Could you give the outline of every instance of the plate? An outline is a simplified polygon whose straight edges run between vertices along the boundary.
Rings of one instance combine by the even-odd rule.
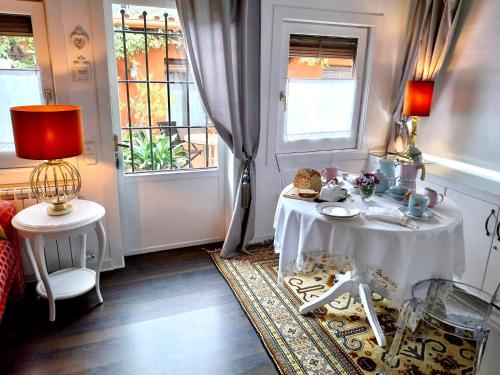
[[[325,200],[320,198],[321,196],[321,192],[319,196],[319,197],[314,200],[319,203],[328,202],[340,202],[346,200],[347,196],[348,198],[348,193],[347,189],[341,188],[341,195],[334,201]]]
[[[361,211],[359,208],[355,207],[351,208],[342,206],[338,204],[330,202],[324,202],[326,203],[321,203],[316,206],[316,211],[322,214],[332,217],[336,218],[345,219],[352,218],[360,215]]]
[[[424,211],[422,216],[418,216],[412,215],[409,211],[409,207],[404,206],[399,208],[399,210],[406,216],[414,219],[421,220],[427,220],[431,219],[434,215],[433,214],[430,210],[426,209]]]

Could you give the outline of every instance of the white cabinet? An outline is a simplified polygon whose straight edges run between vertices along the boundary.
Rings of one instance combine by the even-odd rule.
[[[483,288],[483,281],[490,256],[490,250],[493,254],[492,247],[493,237],[495,233],[499,206],[470,196],[451,189],[447,189],[446,196],[454,201],[463,212],[463,220],[466,263],[466,269],[459,281],[469,284],[481,289]],[[499,263],[496,268],[496,275],[500,269]]]
[[[489,293],[493,293],[496,289],[500,282],[500,218],[499,218],[493,235],[494,237],[493,244],[491,249],[488,263],[484,280],[483,287],[484,290]]]

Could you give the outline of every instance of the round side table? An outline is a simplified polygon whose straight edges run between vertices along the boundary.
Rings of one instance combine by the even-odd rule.
[[[101,220],[105,214],[105,209],[100,205],[91,201],[75,199],[71,203],[74,209],[71,213],[60,216],[48,216],[47,211],[47,204],[41,203],[22,210],[13,218],[12,224],[18,231],[23,240],[27,254],[33,268],[37,282],[36,291],[41,297],[49,299],[49,321],[55,321],[55,300],[71,298],[84,294],[95,287],[99,303],[103,302],[99,284],[100,272],[106,244],[106,234]],[[64,269],[48,274],[45,260],[44,243],[45,239],[62,239],[78,235],[80,244],[80,254],[77,267]],[[94,271],[86,267],[86,235],[93,230],[97,233],[98,245],[97,269]],[[31,246],[30,239],[34,242],[34,253]]]

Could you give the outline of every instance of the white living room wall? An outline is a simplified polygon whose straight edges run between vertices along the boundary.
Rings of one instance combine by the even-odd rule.
[[[500,71],[498,62],[500,57],[500,43],[495,39],[500,32],[500,2],[496,0],[464,0],[463,7],[456,33],[456,39],[449,58],[435,85],[431,116],[421,119],[417,144],[426,153],[478,166],[500,172],[500,163],[498,162],[500,138],[500,129],[498,120],[500,89]]]
[[[277,201],[278,195],[282,188],[277,164],[269,161],[275,155],[267,155],[266,145],[269,133],[277,125],[268,123],[269,109],[269,86],[271,71],[271,49],[273,26],[273,14],[275,7],[282,6],[330,11],[352,15],[354,14],[374,16],[378,19],[375,28],[375,39],[373,47],[373,61],[366,113],[366,122],[361,149],[365,151],[379,149],[385,147],[390,121],[391,102],[396,82],[400,73],[400,60],[402,53],[403,33],[409,10],[410,1],[388,0],[373,1],[367,0],[350,1],[346,0],[331,1],[327,0],[315,0],[306,2],[299,0],[262,0],[261,55],[261,142],[257,159],[257,202],[255,236],[255,242],[273,237],[273,216]],[[366,154],[349,152],[342,152],[333,156],[333,162],[343,169],[355,172],[364,167]],[[304,159],[304,167],[308,166],[310,155],[301,155]],[[273,103],[279,106],[278,98]]]

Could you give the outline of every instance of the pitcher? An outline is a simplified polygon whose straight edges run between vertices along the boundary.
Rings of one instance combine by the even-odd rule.
[[[390,159],[383,158],[379,160],[379,170],[386,176],[387,180],[387,189],[395,185],[396,181],[396,163],[394,160]]]
[[[423,181],[425,178],[425,167],[423,164],[409,163],[401,163],[401,178],[400,182],[402,186],[406,187],[411,192],[416,192],[416,184],[417,174],[419,169],[421,170],[421,174],[420,179]]]

